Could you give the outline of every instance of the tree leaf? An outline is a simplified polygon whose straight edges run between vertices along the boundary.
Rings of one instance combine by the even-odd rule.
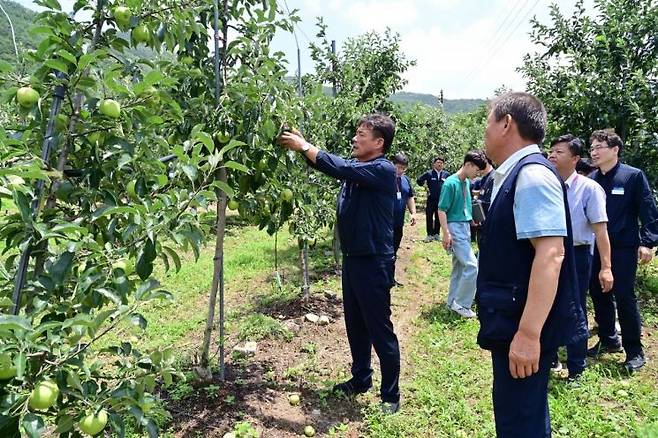
[[[131,315],[130,315],[129,319],[132,324],[138,326],[143,330],[145,330],[147,326],[147,321],[142,314],[135,313]]]
[[[45,424],[42,417],[31,412],[22,417],[21,424],[26,433],[28,437],[33,438],[40,438],[45,430]]]
[[[74,256],[74,253],[67,251],[62,254],[56,263],[51,266],[48,271],[49,275],[56,285],[62,285],[66,276],[71,268]]]
[[[0,329],[5,330],[9,330],[22,329],[28,331],[32,330],[32,325],[29,320],[23,317],[12,315],[0,315]]]
[[[68,66],[64,61],[57,59],[50,59],[46,61],[45,60],[44,65],[45,65],[59,71],[64,73],[68,73]]]
[[[229,161],[225,163],[224,162],[224,167],[232,169],[237,170],[244,173],[248,173],[250,172],[248,168],[242,164],[233,161]]]

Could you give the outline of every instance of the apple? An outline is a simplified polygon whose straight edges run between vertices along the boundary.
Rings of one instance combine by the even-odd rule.
[[[2,353],[0,356],[0,380],[5,380],[10,379],[16,376],[17,371],[13,363],[11,355],[7,353]]]
[[[88,140],[91,144],[95,145],[101,143],[103,139],[100,132],[99,131],[95,131],[88,135]]]
[[[281,194],[283,200],[287,202],[291,202],[293,198],[293,194],[292,190],[288,189],[284,189]]]
[[[314,437],[316,433],[314,428],[310,425],[306,425],[304,429],[304,435],[308,437]]]
[[[238,201],[232,199],[228,201],[228,207],[230,210],[234,210],[238,209],[239,205]]]
[[[123,270],[126,276],[128,276],[134,272],[134,267],[130,260],[126,258],[115,261],[112,265],[113,269],[119,269]]]
[[[180,59],[180,60],[182,64],[186,65],[190,65],[193,63],[194,59],[190,56],[185,56]]]
[[[105,427],[107,423],[108,419],[108,415],[106,411],[102,408],[95,416],[93,413],[86,416],[80,421],[79,426],[81,431],[86,434],[92,436],[97,434],[102,431]]]
[[[269,168],[267,159],[263,158],[257,164],[256,162],[256,166],[257,170],[262,171],[263,171]]]
[[[22,87],[17,90],[16,94],[16,98],[18,102],[21,106],[25,108],[29,108],[33,106],[39,99],[39,93],[31,87]]]
[[[133,29],[132,34],[133,38],[136,43],[145,43],[149,41],[151,37],[150,31],[147,26],[142,24],[138,26]]]
[[[223,132],[217,131],[214,136],[216,141],[220,144],[224,144],[229,142],[231,138],[231,137],[227,132]]]
[[[116,101],[112,99],[103,99],[100,104],[99,109],[102,114],[108,117],[116,119],[120,117],[121,113],[121,109],[120,104]]]
[[[112,10],[113,16],[119,26],[123,27],[127,27],[130,21],[132,15],[132,11],[128,7],[122,6],[118,6]]]
[[[300,404],[300,396],[297,394],[291,394],[288,396],[288,400],[289,402],[292,406],[296,406]]]
[[[32,392],[29,398],[29,407],[35,410],[45,410],[54,405],[59,394],[59,390],[56,383],[51,380],[46,380],[39,383]]]

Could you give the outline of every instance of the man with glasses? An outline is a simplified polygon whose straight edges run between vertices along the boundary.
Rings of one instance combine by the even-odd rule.
[[[620,137],[611,130],[599,130],[592,133],[590,139],[592,164],[599,168],[590,176],[603,187],[607,198],[608,233],[610,238],[611,248],[612,270],[615,280],[611,293],[606,293],[596,277],[592,276],[590,283],[590,291],[593,303],[598,330],[599,341],[587,352],[590,357],[598,357],[605,352],[619,352],[623,349],[627,355],[624,365],[628,372],[633,372],[641,368],[646,362],[641,342],[641,320],[634,288],[638,262],[649,263],[653,256],[654,249],[658,244],[658,210],[645,174],[640,170],[619,162],[619,157],[624,145]],[[598,252],[599,248],[595,247],[593,272],[597,272],[600,267]],[[615,302],[621,328],[621,342],[615,327]]]
[[[610,245],[607,230],[606,198],[602,187],[594,181],[577,173],[577,167],[584,152],[583,141],[568,133],[551,141],[551,149],[548,159],[556,168],[566,187],[573,234],[573,245],[580,304],[586,316],[586,296],[589,286],[592,262],[592,251],[595,240],[600,256],[598,278],[602,291],[607,292],[612,288],[613,282],[610,254]],[[583,338],[577,342],[567,346],[567,363],[570,381],[575,381],[580,377],[586,366],[587,338]],[[556,355],[551,368],[557,371],[561,369],[561,365]]]

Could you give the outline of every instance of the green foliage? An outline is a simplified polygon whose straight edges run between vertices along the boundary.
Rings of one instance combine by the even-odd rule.
[[[273,172],[285,156],[272,143],[279,121],[295,114],[294,90],[284,85],[282,54],[269,55],[269,42],[276,29],[289,29],[291,21],[276,19],[276,2],[233,1],[228,9],[240,36],[221,52],[225,63],[221,108],[214,105],[212,60],[207,44],[212,7],[201,0],[181,6],[180,1],[129,2],[132,14],[129,24],[116,25],[107,3],[79,0],[74,10],[92,10],[92,22],[78,21],[60,11],[56,1],[39,2],[48,9],[39,15],[34,32],[43,38],[37,50],[29,55],[33,68],[27,77],[21,68],[0,64],[1,104],[13,112],[0,129],[0,196],[11,198],[15,207],[0,218],[0,238],[3,242],[3,264],[0,270],[0,302],[4,310],[9,308],[21,253],[31,251],[17,316],[3,315],[0,320],[0,353],[8,353],[18,372],[15,378],[0,383],[0,436],[41,435],[49,426],[58,425],[57,433],[69,433],[88,408],[104,407],[110,414],[108,429],[122,436],[127,424],[133,424],[155,437],[158,425],[151,417],[151,395],[158,384],[169,385],[175,372],[173,352],[161,347],[142,351],[121,337],[97,346],[111,332],[129,323],[146,330],[148,322],[141,310],[173,297],[153,276],[155,265],[181,269],[180,250],[189,250],[198,258],[206,232],[208,211],[218,192],[238,192],[238,174],[256,178],[240,196],[245,202],[266,197],[278,188]],[[26,398],[35,385],[46,378],[56,381],[62,395],[48,412],[30,412]],[[16,88],[30,84],[42,97],[33,108],[21,108],[15,101]],[[105,117],[98,109],[99,100],[115,99],[122,108],[118,118]],[[144,25],[152,36],[147,46],[130,41],[130,29]],[[59,115],[51,121],[48,117],[60,90],[64,97]],[[53,126],[50,157],[41,159],[41,149]],[[229,170],[229,184],[214,179],[221,167]],[[255,173],[253,163],[265,159],[268,165]],[[159,158],[170,154],[174,159],[165,163]],[[190,56],[193,62],[178,62],[179,58]],[[156,54],[148,59],[140,57],[145,53]]]
[[[292,339],[293,335],[291,331],[285,327],[278,320],[266,315],[257,313],[248,316],[240,321],[236,331],[238,339],[243,340],[257,341],[267,338],[276,338],[288,341]]]
[[[584,8],[584,2],[579,0],[571,17],[564,16],[555,4],[551,8],[551,24],[543,24],[533,21],[532,41],[544,48],[541,52],[526,56],[521,70],[528,81],[528,90],[543,100],[549,113],[548,138],[567,132],[586,138],[596,129],[613,128],[624,139],[627,146],[623,153],[623,160],[646,171],[654,186],[658,181],[658,86],[655,78],[658,74],[658,42],[655,37],[658,26],[658,10],[652,0],[598,0],[594,2],[596,12],[594,16]]]

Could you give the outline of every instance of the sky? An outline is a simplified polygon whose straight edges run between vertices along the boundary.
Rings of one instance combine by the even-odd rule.
[[[317,32],[316,17],[322,16],[328,26],[327,37],[336,41],[339,52],[346,39],[371,31],[383,32],[387,27],[400,34],[402,51],[408,58],[416,61],[416,66],[410,68],[404,76],[408,83],[403,90],[437,95],[443,90],[445,98],[490,98],[501,85],[519,91],[525,88],[525,80],[516,70],[522,63],[523,56],[536,50],[528,36],[531,29],[530,19],[535,16],[541,23],[549,23],[549,4],[556,4],[564,14],[571,15],[575,0],[335,0],[277,0],[282,9],[292,11],[296,9],[301,21],[295,29],[301,55],[302,73],[311,72],[312,66],[308,45]],[[292,74],[296,74],[297,67],[295,35],[282,32],[273,40],[273,48],[286,53]],[[64,9],[70,8],[75,0],[59,0]],[[35,8],[31,0],[17,0],[25,6]],[[585,7],[591,10],[594,0],[585,0]]]

